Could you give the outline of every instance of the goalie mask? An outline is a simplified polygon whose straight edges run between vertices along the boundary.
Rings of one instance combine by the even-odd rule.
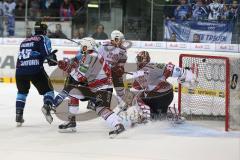
[[[120,46],[121,45],[123,40],[124,40],[124,36],[123,33],[119,32],[121,31],[115,30],[111,33],[111,43],[115,46]]]
[[[137,64],[137,66],[138,70],[143,68],[144,66],[150,62],[150,57],[148,52],[146,51],[143,51],[139,52],[136,58]]]
[[[94,39],[90,37],[85,37],[87,38],[83,38],[81,44],[81,49],[83,53],[86,53],[88,51],[93,51],[95,49],[96,43]]]

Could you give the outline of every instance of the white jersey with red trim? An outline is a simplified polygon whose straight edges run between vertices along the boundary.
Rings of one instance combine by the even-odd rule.
[[[93,89],[99,89],[108,88],[112,88],[110,72],[110,68],[109,67],[105,62],[102,56],[96,52],[94,50],[94,52],[84,55],[83,56],[78,67],[71,71],[70,75],[77,81],[82,81],[80,80],[84,77],[87,79],[89,87]]]
[[[171,89],[172,89],[172,84],[171,84],[165,80],[169,77],[180,77],[181,75],[182,69],[170,63],[167,64],[163,63],[149,63],[146,65],[140,70],[136,72],[133,72],[133,77],[134,81],[133,84],[133,88],[138,90],[153,91],[161,92],[165,92]]]
[[[116,47],[110,43],[112,42],[110,41],[105,41],[102,43],[102,47],[101,45],[99,49],[99,54],[103,56],[104,59],[110,67],[116,66],[116,65],[120,66],[124,66],[124,63],[125,65],[127,59],[127,55],[126,48],[122,47]]]

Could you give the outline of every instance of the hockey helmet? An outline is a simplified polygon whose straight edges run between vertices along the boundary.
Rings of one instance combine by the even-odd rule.
[[[47,34],[47,30],[48,28],[47,24],[42,21],[43,20],[40,20],[36,21],[36,22],[34,26],[35,35],[36,34],[42,34],[46,35]]]
[[[150,57],[149,52],[145,51],[142,51],[138,53],[136,57],[137,65],[138,69],[139,69],[143,68],[146,64],[150,62],[151,58]]]
[[[96,48],[96,43],[94,39],[91,37],[85,37],[84,39],[83,37],[81,44],[80,43],[81,47],[81,49],[84,53],[85,52],[89,51],[94,50],[95,46]]]
[[[117,30],[113,30],[115,31],[112,31],[111,36],[111,40],[113,44],[117,45],[121,44],[121,42],[125,39],[123,33]]]

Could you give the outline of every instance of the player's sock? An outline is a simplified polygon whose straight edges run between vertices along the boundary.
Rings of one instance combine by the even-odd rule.
[[[22,124],[24,121],[23,117],[23,113],[24,109],[27,96],[27,94],[23,94],[19,93],[17,94],[16,103],[16,120],[18,128],[20,126],[22,126]]]
[[[68,95],[68,93],[64,90],[60,92],[54,99],[53,103],[55,108],[59,106]]]

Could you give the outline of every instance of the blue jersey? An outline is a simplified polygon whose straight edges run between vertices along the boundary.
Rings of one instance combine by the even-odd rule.
[[[34,74],[44,70],[43,63],[46,58],[51,52],[51,44],[50,40],[47,36],[39,35],[35,35],[31,37],[26,39],[21,43],[16,66],[16,75],[25,75]]]
[[[192,18],[196,20],[203,20],[208,18],[208,11],[206,7],[202,6],[194,5],[192,8]]]
[[[191,14],[191,10],[190,6],[186,5],[182,5],[178,7],[177,7],[174,12],[175,18],[178,19],[187,19],[190,14]]]

